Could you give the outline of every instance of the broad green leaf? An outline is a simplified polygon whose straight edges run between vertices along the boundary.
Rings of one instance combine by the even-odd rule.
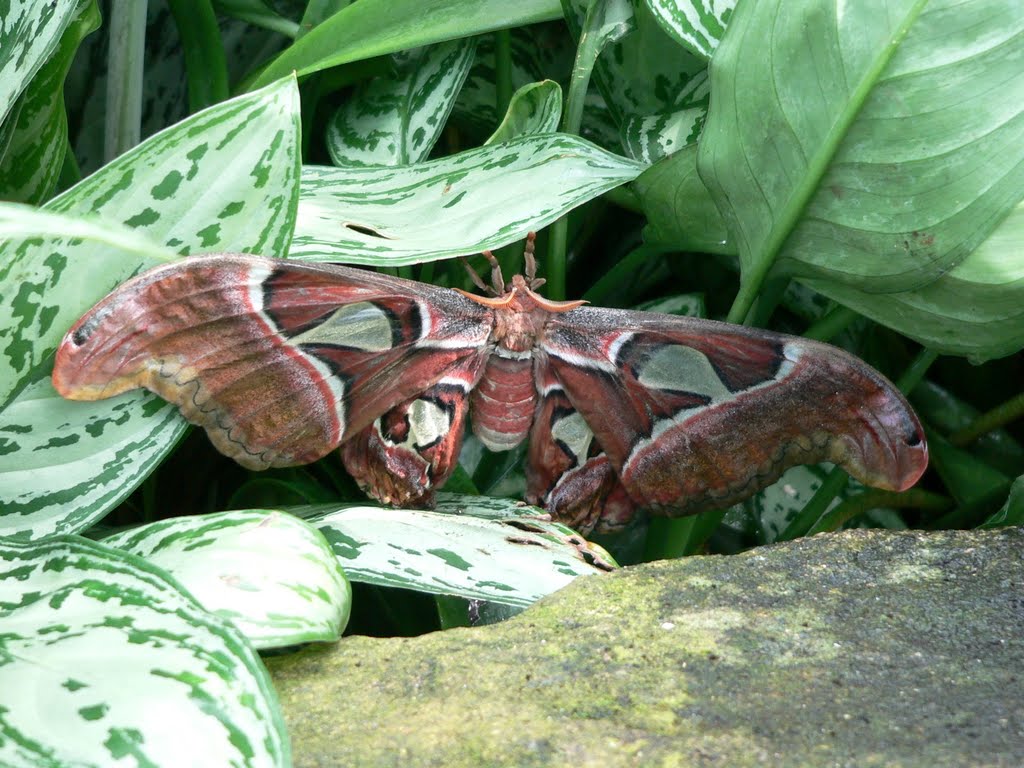
[[[289,257],[308,261],[340,261],[353,264],[396,265],[416,263],[497,248],[545,226],[573,208],[637,176],[643,168],[639,163],[611,154],[579,138],[563,134],[521,137],[507,143],[485,146],[417,165],[398,168],[334,168],[304,165],[296,228]]]
[[[694,53],[705,58],[710,59],[723,35],[727,24],[736,4],[736,0],[643,0],[646,6],[665,32]]]
[[[0,764],[7,766],[109,766],[114,765],[289,766],[289,744],[275,694],[260,659],[234,627],[201,608],[171,577],[139,558],[76,536],[29,545],[0,541],[0,690],[4,691],[0,715]]]
[[[816,0],[769,0],[739,4],[713,61],[712,90],[715,95],[701,141],[698,166],[737,243],[743,267],[742,287],[731,319],[744,315],[773,262],[789,272],[876,294],[923,288],[961,263],[1021,198],[1024,186],[1024,70],[1021,66],[1024,15],[1007,0],[908,0],[835,3]]]
[[[715,253],[735,253],[735,248],[730,242],[725,223],[697,171],[697,146],[689,146],[670,156],[660,160],[642,173],[633,184],[648,220],[644,233],[645,242],[671,245],[685,251]]]
[[[1013,482],[1007,499],[1002,508],[982,524],[980,528],[989,528],[1016,525],[1024,525],[1024,474]]]
[[[299,39],[274,60],[256,80],[255,85],[264,85],[295,71],[301,76],[327,68],[424,45],[501,29],[555,19],[561,15],[558,0],[521,0],[515,3],[495,0],[361,0],[334,14]]]
[[[512,518],[489,499],[479,518],[475,503],[455,504],[463,514],[360,506],[343,508],[333,505],[290,510],[321,530],[352,581],[524,606],[564,586],[578,576],[598,573],[614,564],[603,550],[586,542],[568,528],[539,520],[532,514]]]
[[[879,322],[900,332],[941,353],[964,355],[977,363],[1011,354],[1024,347],[1024,203],[1017,205],[1010,214],[981,245],[956,267],[924,287],[894,294],[874,294],[824,280],[804,280],[807,285]]]
[[[204,608],[231,622],[259,650],[308,642],[337,640],[348,620],[352,592],[335,556],[320,533],[295,517],[278,511],[246,510],[174,518],[141,526],[103,538],[102,543],[135,554],[172,575]]]
[[[562,112],[562,92],[559,84],[549,79],[539,82],[526,84],[517,90],[513,95],[504,119],[495,132],[486,140],[485,144],[496,144],[509,141],[519,136],[553,133],[557,131]]]
[[[4,4],[0,29],[0,122],[5,120],[20,95],[58,47],[62,34],[71,23],[78,11],[78,0],[55,0],[43,3],[32,0],[10,0]]]
[[[4,199],[40,204],[51,194],[61,170],[67,145],[67,119],[63,96],[64,79],[82,39],[100,25],[99,10],[95,0],[80,0],[78,13],[65,30],[54,53],[39,71],[21,98],[21,107],[14,125],[9,148],[0,161],[0,186]]]
[[[393,166],[414,164],[426,159],[442,131],[473,60],[474,41],[470,39],[447,42],[393,55],[394,72],[391,76],[374,78],[343,103],[330,120],[325,139],[334,165]]]
[[[0,428],[5,453],[0,472],[0,527],[30,538],[80,530],[121,501],[183,434],[185,423],[173,408],[137,391],[109,401],[60,404],[48,381],[54,348],[74,320],[115,286],[152,263],[152,249],[121,250],[93,240],[66,240],[79,232],[52,230],[48,238],[8,243],[0,249],[0,370],[1,393]],[[285,253],[294,218],[298,167],[298,103],[294,81],[284,81],[259,92],[218,105],[154,136],[47,204],[46,210],[128,225],[145,237],[183,254],[211,250],[277,255]]]

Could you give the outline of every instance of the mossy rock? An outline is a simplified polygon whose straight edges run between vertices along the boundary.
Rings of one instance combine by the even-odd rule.
[[[582,578],[506,623],[405,639],[351,638],[268,661],[284,706],[298,766],[729,766],[1024,766],[1024,528],[991,531],[938,533],[859,531],[820,536],[728,557],[697,557],[624,569],[611,575]]]

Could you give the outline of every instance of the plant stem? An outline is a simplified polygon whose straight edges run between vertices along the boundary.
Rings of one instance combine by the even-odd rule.
[[[957,447],[964,447],[983,435],[1024,416],[1024,392],[990,410],[974,419],[970,424],[952,434],[949,439],[950,443]]]
[[[511,34],[509,29],[503,29],[494,33],[495,37],[495,77],[496,99],[496,113],[499,125],[507,112],[513,92],[511,70],[512,72],[511,49]]]
[[[898,389],[905,395],[909,395],[920,382],[929,368],[938,357],[938,353],[927,348],[923,348],[918,354],[916,358],[895,383]]]
[[[227,65],[217,20],[210,0],[168,0],[168,5],[176,24],[184,52],[190,112],[195,112],[229,98]]]
[[[846,328],[858,317],[858,313],[843,305],[837,305],[808,328],[802,335],[806,338],[822,341],[827,341],[833,338]]]
[[[943,512],[953,507],[953,501],[947,497],[920,489],[915,488],[902,492],[872,490],[866,491],[841,502],[819,519],[809,530],[807,536],[823,532],[835,531],[851,520],[875,508],[881,507],[898,508],[910,508],[933,512]]]
[[[108,54],[108,75],[106,93],[106,120],[104,140],[104,161],[109,162],[137,144],[141,136],[141,110],[147,3],[134,0],[112,0],[110,15],[110,40]]]

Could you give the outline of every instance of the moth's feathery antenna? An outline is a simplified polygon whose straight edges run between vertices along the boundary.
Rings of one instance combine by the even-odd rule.
[[[535,248],[536,232],[528,232],[524,252],[525,275],[528,286],[532,290],[540,287],[546,283],[545,279],[536,277],[537,265],[535,254]]]

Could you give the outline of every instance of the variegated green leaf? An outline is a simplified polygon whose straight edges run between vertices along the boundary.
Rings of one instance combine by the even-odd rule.
[[[355,264],[398,265],[434,260],[496,248],[525,236],[529,231],[540,229],[573,208],[637,176],[644,167],[639,163],[611,154],[579,138],[562,134],[522,137],[506,143],[477,148],[436,160],[401,168],[333,168],[304,165],[296,229],[290,254],[291,258],[314,261],[338,261]]]
[[[0,502],[0,535],[23,539],[62,534],[83,529],[131,491],[131,487],[93,482],[107,468],[96,460],[94,442],[103,439],[115,464],[130,467],[134,473],[143,478],[159,457],[139,450],[138,431],[150,432],[156,427],[177,430],[181,420],[157,398],[148,397],[134,421],[124,409],[137,398],[130,396],[105,404],[70,403],[57,396],[49,380],[49,365],[39,364],[23,380],[2,382],[9,388],[20,388],[0,411]],[[124,227],[56,214],[13,204],[0,204],[0,238],[23,239],[61,234],[79,243],[105,247],[110,253],[151,265],[177,257],[173,251],[153,245],[144,237]],[[10,339],[10,328],[0,332],[0,341]]]
[[[703,294],[690,293],[688,294],[677,294],[642,303],[636,306],[637,310],[702,318],[707,317],[706,305]]]
[[[526,84],[517,90],[512,97],[506,115],[496,131],[488,138],[485,144],[505,143],[519,136],[557,132],[562,113],[562,91],[558,83],[548,80],[539,82]]]
[[[710,59],[723,35],[729,19],[736,4],[736,0],[645,0],[646,7],[666,32],[697,55]]]
[[[536,517],[542,521],[548,519],[547,513],[539,508],[514,499],[495,496],[483,496],[444,492],[440,492],[433,511],[449,515],[470,515],[477,518],[498,520],[528,517]]]
[[[127,496],[144,479],[183,432],[183,422],[177,410],[152,394],[127,393],[106,401],[83,403],[64,400],[53,389],[47,372],[41,371],[42,378],[26,386],[0,413],[0,536],[23,540],[39,539],[84,530]]]
[[[78,216],[52,212],[46,209],[14,203],[0,202],[0,243],[7,241],[39,240],[49,237],[87,241],[97,248],[125,251],[124,259],[135,258],[142,264],[155,264],[180,258],[174,250],[157,244],[147,236],[129,227],[100,219],[90,214]],[[0,284],[5,289],[14,287],[16,283]]]
[[[114,765],[289,766],[289,744],[273,688],[259,658],[236,629],[203,609],[166,574],[138,558],[78,537],[66,537],[34,545],[0,541],[0,690],[0,764],[7,766],[110,766]]]
[[[100,14],[95,0],[79,0],[79,11],[60,39],[57,49],[37,74],[21,99],[21,106],[14,124],[9,148],[0,161],[0,186],[4,199],[40,204],[50,195],[55,185],[63,163],[67,144],[67,119],[63,96],[64,79],[82,39],[100,25]]]
[[[329,123],[325,140],[334,165],[392,166],[413,164],[425,160],[441,133],[472,63],[475,45],[473,39],[462,39],[404,52],[393,56],[394,74],[375,78],[359,90],[336,111]]]
[[[337,641],[348,619],[352,593],[337,559],[319,532],[292,515],[276,511],[245,510],[175,518],[153,523],[105,537],[102,543],[130,552],[167,571],[191,593],[202,606],[234,624],[256,648],[265,649],[315,641]]]
[[[524,606],[564,586],[578,576],[598,573],[614,564],[606,553],[563,526],[538,520],[534,515],[510,517],[507,510],[490,506],[478,517],[475,503],[450,502],[447,512],[355,506],[340,509],[335,505],[291,510],[319,528],[335,551],[350,580],[382,585]]]
[[[644,5],[634,5],[634,31],[608,46],[596,63],[593,78],[614,117],[621,127],[627,118],[670,113],[685,109],[706,108],[708,103],[707,62],[684,49],[664,32]],[[589,3],[585,0],[563,0],[566,21],[575,36],[579,36]]]
[[[147,137],[189,116],[188,81],[185,68],[185,54],[180,33],[166,2],[149,2],[148,6],[141,122],[141,135]],[[66,84],[66,97],[69,113],[75,115],[80,126],[75,143],[75,155],[84,174],[92,172],[102,165],[104,124],[108,114],[106,103],[108,37],[102,34],[86,37],[76,64],[69,73]],[[276,31],[257,28],[246,22],[230,18],[219,19],[220,37],[231,82],[237,82],[261,61],[283,47],[289,41]]]
[[[793,520],[797,518],[829,473],[832,465],[826,464],[796,466],[788,470],[773,484],[741,504],[757,528],[758,540],[765,543],[775,542]],[[826,511],[830,510],[850,495],[853,485],[849,482],[843,492],[831,501]]]
[[[816,0],[769,0],[739,4],[714,59],[712,86],[715,95],[700,144],[698,166],[738,245],[744,278],[732,318],[742,317],[755,299],[767,271],[774,265],[798,276],[810,277],[873,294],[918,290],[951,273],[1021,199],[1024,182],[1024,70],[1021,66],[1024,14],[1006,0],[902,0],[890,3],[821,3]],[[918,317],[936,307],[933,299],[917,310]],[[807,40],[831,40],[822,51]]]
[[[560,82],[567,81],[572,64],[572,45],[564,24],[559,22],[509,29],[508,77],[512,87],[516,89],[548,78]],[[497,111],[495,55],[495,34],[479,35],[474,61],[453,110],[453,119],[473,137],[485,138],[494,131],[502,117]]]
[[[0,429],[5,457],[0,473],[0,526],[31,538],[80,529],[105,513],[136,486],[182,434],[186,424],[172,408],[138,392],[113,400],[57,406],[56,396],[47,382],[55,347],[72,322],[113,287],[151,263],[152,249],[115,249],[94,240],[66,240],[78,232],[53,230],[48,238],[6,244],[0,250],[0,398]],[[126,225],[180,253],[223,250],[279,255],[286,251],[294,216],[298,167],[298,103],[294,81],[283,81],[265,90],[212,107],[144,142],[46,205],[48,211],[83,214]],[[40,460],[44,452],[49,471],[43,472]]]
[[[621,129],[622,143],[629,155],[647,164],[651,164],[696,143],[702,129],[707,113],[705,105],[663,114],[643,116],[629,116],[625,118]],[[702,89],[707,82],[701,84]]]
[[[36,0],[10,0],[4,4],[0,20],[0,121],[5,120],[16,100],[57,48],[62,35],[78,11],[78,0],[54,0],[50,2],[40,2]]]

